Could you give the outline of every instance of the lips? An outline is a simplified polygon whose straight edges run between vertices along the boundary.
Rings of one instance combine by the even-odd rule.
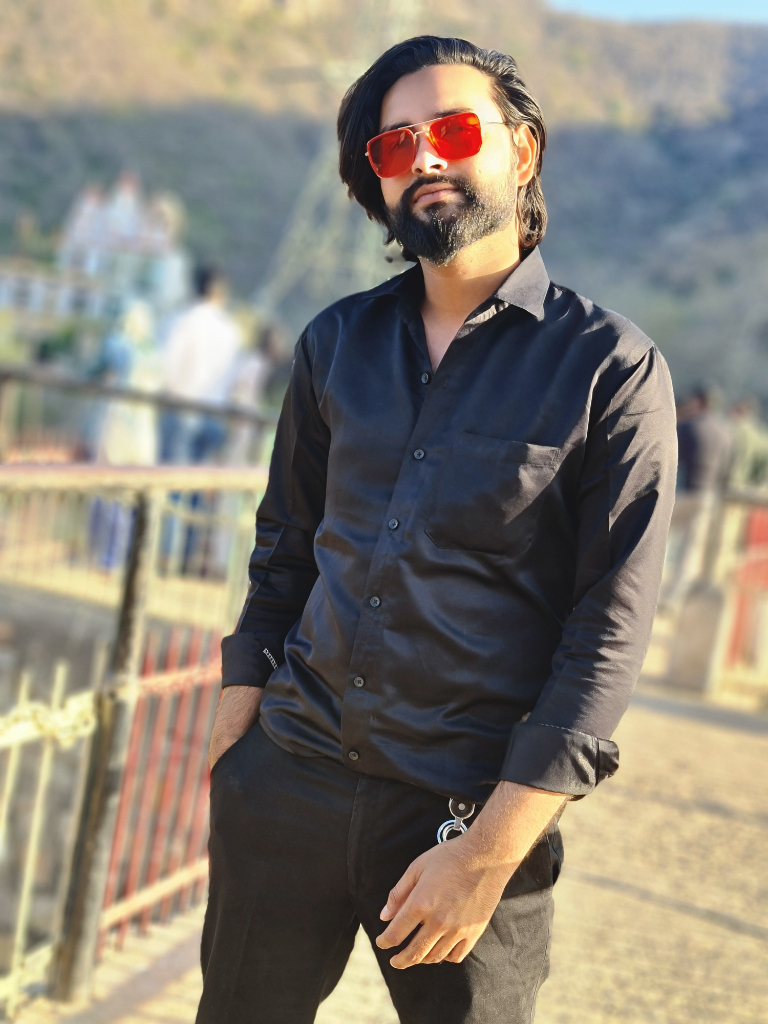
[[[429,202],[441,201],[461,192],[455,185],[445,182],[434,182],[423,186],[415,192],[413,200],[413,205],[424,205]]]

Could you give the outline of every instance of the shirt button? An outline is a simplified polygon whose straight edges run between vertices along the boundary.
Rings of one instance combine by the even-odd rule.
[[[421,376],[421,381],[423,384],[427,384],[430,382],[431,378],[429,373],[428,372],[424,372]]]
[[[413,454],[413,455],[416,460],[420,460],[424,458],[425,452],[421,449],[416,449]]]
[[[364,687],[364,679],[360,676],[356,676],[353,681],[355,687],[360,688]]]
[[[399,525],[399,521],[395,518],[393,518],[389,521],[388,525],[391,530],[393,530],[397,529]]]
[[[370,606],[375,608],[379,606],[381,602],[378,596],[371,597],[369,602]]]
[[[349,759],[356,762],[359,758],[359,753],[353,750],[349,751],[348,755]]]

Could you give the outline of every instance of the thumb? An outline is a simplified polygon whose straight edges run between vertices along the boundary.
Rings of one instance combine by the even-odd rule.
[[[390,892],[385,906],[380,913],[380,919],[384,921],[392,920],[404,904],[415,886],[421,874],[421,869],[415,861],[408,868],[404,874]]]

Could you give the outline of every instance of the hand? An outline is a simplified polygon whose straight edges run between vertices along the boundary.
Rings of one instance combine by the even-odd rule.
[[[242,686],[230,686],[222,690],[209,744],[208,758],[210,770],[219,759],[257,720],[263,689],[258,687]]]
[[[506,863],[485,863],[471,842],[471,832],[428,850],[414,861],[392,891],[380,916],[391,923],[375,942],[383,950],[400,945],[418,925],[419,930],[407,947],[390,960],[392,966],[402,969],[421,963],[434,964],[446,960],[457,964],[468,955],[484,931],[500,900],[503,890],[517,865]]]
[[[469,954],[485,929],[499,902],[505,886],[534,844],[564,805],[568,797],[503,780],[498,785],[468,832],[427,851],[413,862],[392,891],[380,916],[391,923],[375,941],[382,950],[398,946],[418,927],[417,932],[407,947],[390,960],[392,966],[403,969],[419,963],[460,962]]]

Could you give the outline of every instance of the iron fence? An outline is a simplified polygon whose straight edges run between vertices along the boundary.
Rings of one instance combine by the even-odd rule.
[[[45,367],[0,365],[0,462],[19,464],[43,464],[94,461],[99,453],[99,439],[109,412],[122,409],[141,409],[150,419],[144,422],[159,435],[165,418],[173,417],[216,425],[220,442],[207,462],[255,465],[265,462],[277,417],[274,412],[188,400],[159,392],[152,392],[65,376]]]
[[[6,896],[1,917],[0,1001],[4,1004],[7,1016],[13,1017],[29,992],[45,987],[60,932],[76,821],[82,805],[84,771],[96,722],[93,691],[67,693],[70,666],[62,659],[56,663],[46,699],[34,699],[32,673],[26,669],[20,673],[13,709],[0,718],[0,749],[4,754],[4,773],[0,803],[0,849],[3,887]],[[65,791],[56,783],[56,775],[63,776],[70,784]],[[62,836],[59,825],[67,826]]]
[[[0,838],[8,834],[7,822],[18,819],[6,876],[7,903],[0,883],[0,1001],[12,1017],[28,994],[41,986],[63,999],[88,989],[94,961],[105,942],[121,943],[131,925],[143,929],[200,899],[207,879],[207,741],[218,697],[220,636],[231,630],[244,596],[248,555],[253,542],[255,507],[266,482],[265,470],[192,467],[150,469],[79,466],[40,467],[0,466],[0,594],[7,602],[33,592],[42,602],[59,600],[103,610],[113,623],[109,655],[96,658],[88,679],[74,679],[60,660],[47,689],[23,670],[7,688],[6,713],[0,716],[0,751],[6,751],[0,795]],[[57,757],[69,756],[69,767],[60,773],[63,792],[52,793]],[[47,900],[49,911],[43,927],[34,923],[35,907]],[[50,822],[58,822],[61,836],[48,836]],[[30,699],[33,684],[45,696]],[[25,762],[25,750],[35,747],[35,756]]]
[[[253,541],[255,507],[267,481],[265,470],[215,467],[114,468],[90,465],[37,467],[0,465],[0,620],[25,594],[35,597],[34,612],[43,621],[53,603],[95,609],[109,625],[110,649],[95,641],[88,671],[54,655],[49,673],[22,665],[0,675],[0,998],[11,1018],[31,992],[44,989],[62,1000],[88,990],[93,965],[105,943],[121,943],[130,927],[142,930],[199,900],[205,890],[208,780],[206,748],[220,683],[219,638],[233,627],[245,591],[247,560]],[[710,667],[709,691],[718,698],[768,696],[768,499],[765,494],[729,494],[718,519],[709,583],[724,594]]]

